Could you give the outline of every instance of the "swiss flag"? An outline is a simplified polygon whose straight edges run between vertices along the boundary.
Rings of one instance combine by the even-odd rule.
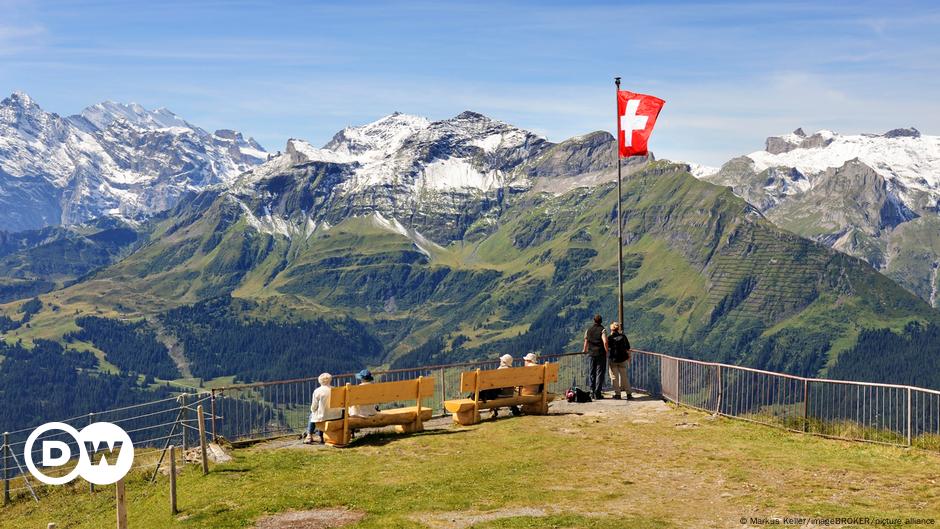
[[[665,101],[653,96],[621,90],[617,92],[618,114],[618,130],[619,154],[621,158],[640,155],[646,155],[648,151],[647,145],[656,121]]]

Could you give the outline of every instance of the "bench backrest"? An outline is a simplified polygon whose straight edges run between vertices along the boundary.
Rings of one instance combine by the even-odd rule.
[[[554,382],[558,381],[558,363],[548,363],[541,365],[492,370],[463,372],[461,376],[461,393],[472,392],[476,389],[476,377],[480,376],[479,390],[531,385]]]
[[[435,377],[421,377],[423,378],[401,381],[365,384],[335,387],[331,389],[329,408],[343,408],[347,406],[379,404],[393,402],[418,400],[420,383],[420,398],[426,398],[433,397],[435,388]]]

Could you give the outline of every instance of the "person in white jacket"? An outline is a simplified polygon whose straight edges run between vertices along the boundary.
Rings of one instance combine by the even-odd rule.
[[[340,408],[330,408],[329,404],[331,389],[332,376],[328,373],[323,373],[317,378],[320,386],[313,392],[307,436],[305,441],[309,444],[313,442],[313,434],[315,430],[318,434],[320,444],[324,444],[322,425],[316,423],[321,423],[331,420],[341,419],[344,411]]]

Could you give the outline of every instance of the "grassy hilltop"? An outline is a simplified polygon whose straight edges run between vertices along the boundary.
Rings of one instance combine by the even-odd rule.
[[[586,405],[553,404],[553,416],[501,419],[461,430],[446,425],[419,435],[370,435],[347,449],[320,449],[299,445],[294,441],[270,443],[234,451],[235,461],[213,467],[207,478],[195,467],[187,467],[179,479],[180,516],[169,516],[166,475],[150,486],[141,475],[128,483],[130,526],[141,528],[248,528],[264,517],[293,511],[344,508],[363,518],[349,528],[568,528],[575,529],[757,527],[739,522],[742,517],[914,517],[940,519],[940,486],[936,474],[940,456],[926,452],[826,440],[710,416],[654,401],[605,402]],[[85,485],[78,485],[45,493],[38,505],[24,497],[3,511],[0,528],[43,527],[52,520],[64,527],[96,529],[114,524],[113,487],[89,494]],[[314,524],[286,527],[328,527]]]

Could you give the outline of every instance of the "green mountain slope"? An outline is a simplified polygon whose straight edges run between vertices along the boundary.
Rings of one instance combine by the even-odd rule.
[[[57,313],[45,308],[8,339],[54,338],[74,328],[74,318],[89,314],[146,321],[182,336],[188,334],[170,315],[204,300],[230,297],[244,302],[223,317],[240,324],[225,326],[233,332],[255,333],[264,325],[320,322],[351,345],[346,357],[361,365],[448,362],[500,353],[559,352],[577,349],[584,325],[596,311],[610,321],[616,316],[616,187],[611,183],[576,188],[558,195],[535,190],[506,199],[497,220],[480,229],[466,228],[472,237],[436,244],[411,227],[375,213],[330,217],[337,221],[282,233],[264,229],[250,212],[272,204],[286,204],[315,190],[322,171],[293,179],[264,195],[209,192],[179,206],[153,227],[150,242],[123,260],[66,289],[42,297],[62,307]],[[779,229],[731,191],[693,178],[684,166],[658,161],[624,179],[625,320],[634,346],[803,374],[826,373],[844,351],[852,349],[863,329],[892,329],[902,333],[909,323],[935,324],[937,312],[862,261]],[[228,342],[244,349],[225,353],[263,359],[282,368],[233,361],[228,375],[249,379],[315,375],[313,364],[300,373],[274,349],[263,349],[249,340],[235,339]],[[223,374],[225,363],[206,363],[208,345],[191,339],[187,355],[196,377],[210,378]],[[335,348],[304,341],[310,355],[337,356]],[[342,204],[324,199],[318,206],[332,216]],[[892,375],[897,380],[909,379],[916,367]],[[11,315],[18,304],[3,307]]]
[[[14,233],[0,232],[0,303],[31,297],[70,283],[90,272],[114,262],[129,251],[143,235],[142,231],[116,220],[102,219],[95,222],[73,227],[54,227]]]

